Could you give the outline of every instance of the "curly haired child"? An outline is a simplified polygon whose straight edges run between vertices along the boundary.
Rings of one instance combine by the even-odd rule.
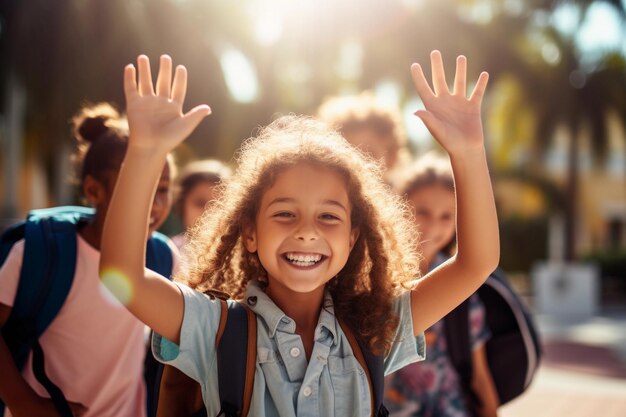
[[[367,380],[337,320],[341,320],[376,353],[385,355],[384,373],[392,372],[423,357],[423,331],[470,295],[498,264],[499,254],[497,219],[486,161],[479,107],[488,77],[482,74],[470,99],[465,98],[465,57],[458,58],[454,92],[448,92],[440,52],[432,53],[434,91],[429,87],[418,63],[411,67],[413,79],[427,109],[416,112],[453,159],[458,201],[458,254],[413,284],[418,272],[416,233],[404,204],[383,183],[377,166],[329,128],[308,118],[288,117],[277,120],[242,146],[238,169],[215,204],[207,210],[191,237],[189,254],[180,277],[189,284],[172,283],[145,269],[140,244],[144,229],[129,226],[146,224],[149,202],[165,155],[185,138],[211,110],[202,104],[185,114],[182,110],[186,87],[186,70],[179,65],[173,78],[171,58],[163,55],[154,91],[147,56],[138,57],[138,78],[132,65],[125,68],[125,90],[132,139],[106,219],[100,273],[115,293],[117,286],[131,289],[126,307],[158,333],[152,344],[157,359],[176,366],[201,384],[208,416],[220,413],[215,344],[221,305],[197,290],[216,289],[229,292],[235,299],[244,300],[257,316],[257,357],[250,415],[281,416],[311,415],[328,416],[369,416],[372,412]]]
[[[389,106],[383,105],[375,100],[371,93],[365,92],[358,95],[330,97],[324,101],[317,111],[318,117],[338,130],[348,142],[360,148],[376,160],[381,161],[385,170],[391,171],[407,163],[410,158],[406,136],[402,124],[402,119],[399,109]]]

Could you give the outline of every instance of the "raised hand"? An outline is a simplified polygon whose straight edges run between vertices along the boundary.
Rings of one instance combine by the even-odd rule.
[[[172,59],[166,55],[160,56],[160,66],[156,84],[156,93],[153,85],[148,56],[140,55],[137,60],[138,78],[133,64],[126,65],[124,72],[124,88],[127,106],[127,114],[130,130],[129,146],[150,149],[165,154],[182,142],[211,111],[207,105],[199,105],[183,115],[182,109],[187,89],[187,72],[184,66],[177,66],[172,82]]]
[[[457,57],[453,92],[450,92],[447,85],[441,53],[435,50],[431,54],[432,80],[433,90],[429,85],[419,64],[415,63],[410,67],[415,87],[425,106],[425,110],[419,110],[415,113],[425,124],[431,133],[450,155],[457,154],[471,149],[482,148],[484,144],[484,139],[480,112],[482,99],[487,85],[488,77],[487,72],[482,72],[469,99],[466,98],[466,75],[467,61],[464,56]]]

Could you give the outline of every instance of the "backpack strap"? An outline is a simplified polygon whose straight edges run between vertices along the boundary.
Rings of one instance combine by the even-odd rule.
[[[256,332],[256,314],[242,303],[236,302],[228,303],[222,299],[222,312],[216,338],[219,390],[221,409],[217,416],[234,417],[246,417],[250,409],[257,353]],[[242,360],[245,354],[246,360]]]
[[[351,347],[354,355],[366,374],[370,391],[371,407],[373,417],[387,416],[389,411],[383,406],[384,383],[384,358],[379,355],[375,355],[358,339],[355,336],[348,325],[342,320],[338,319],[341,328],[346,336]]]
[[[467,299],[444,317],[444,330],[448,352],[451,362],[458,374],[461,387],[468,403],[467,408],[472,415],[477,415],[478,398],[471,387],[471,382],[473,377],[472,356],[472,351],[470,338],[469,319],[469,299]]]
[[[77,247],[76,234],[76,223],[52,217],[45,217],[29,221],[24,224],[24,233],[25,245],[19,284],[11,314],[6,326],[11,335],[7,341],[19,370],[23,367],[33,345],[40,335],[44,332],[55,317],[67,298],[74,277]]]
[[[148,240],[146,248],[146,267],[156,272],[169,279],[171,278],[173,267],[173,260],[172,251],[168,243],[169,239],[164,235],[158,232],[153,232]]]
[[[146,267],[171,280],[172,279],[173,261],[172,249],[168,243],[170,239],[158,232],[153,232],[147,242],[146,247]],[[147,388],[146,402],[147,404],[147,417],[154,417],[157,411],[159,399],[161,380],[163,373],[164,365],[156,360],[151,353],[149,345],[148,350],[144,360],[144,378]],[[151,331],[150,340],[152,336]]]
[[[444,328],[447,346],[451,361],[460,376],[461,381],[464,386],[469,386],[472,376],[472,362],[469,323],[469,300],[465,300],[444,318]]]
[[[76,233],[77,224],[85,220],[94,212],[90,208],[59,207],[50,209],[30,211],[28,220],[12,228],[2,236],[2,263],[13,245],[19,238],[24,238],[24,252],[20,274],[20,279],[10,317],[2,330],[3,335],[17,368],[22,369],[31,350],[33,351],[33,371],[37,379],[48,391],[58,411],[64,416],[72,416],[69,406],[61,391],[47,376],[45,372],[43,352],[38,342],[39,337],[54,319],[65,302],[73,281],[75,269],[77,248]]]

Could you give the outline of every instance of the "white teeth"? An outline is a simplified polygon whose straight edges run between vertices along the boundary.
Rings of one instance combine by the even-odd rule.
[[[301,255],[293,253],[287,253],[285,256],[289,261],[298,266],[311,266],[318,262],[322,259],[322,255],[318,254],[305,255]]]

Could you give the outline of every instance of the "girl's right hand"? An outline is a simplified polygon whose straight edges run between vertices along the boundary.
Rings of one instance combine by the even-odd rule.
[[[172,83],[172,59],[166,55],[162,55],[160,59],[160,66],[156,84],[156,93],[153,85],[148,56],[140,55],[137,60],[138,78],[133,64],[126,65],[124,72],[124,88],[127,105],[127,114],[130,130],[129,147],[154,151],[160,154],[165,155],[185,139],[205,117],[212,113],[208,105],[199,105],[183,115],[182,109],[187,89],[187,72],[184,66],[178,65]]]
[[[61,417],[61,414],[57,410],[50,398],[45,398],[37,396],[37,401],[27,401],[23,403],[21,407],[15,409],[11,408],[11,412],[14,417],[30,417],[34,416],[41,417]],[[67,401],[75,417],[81,417],[88,411],[87,407],[81,404]]]

